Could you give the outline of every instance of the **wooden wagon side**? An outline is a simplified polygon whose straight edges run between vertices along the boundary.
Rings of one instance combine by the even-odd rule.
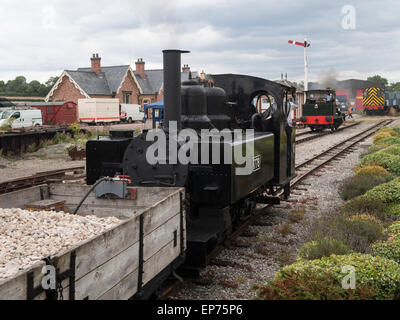
[[[66,277],[62,282],[64,299],[80,299],[127,299],[133,297],[147,297],[160,283],[168,275],[183,261],[186,245],[185,211],[183,206],[184,196],[184,188],[137,188],[137,199],[124,200],[98,199],[91,195],[85,202],[80,212],[81,215],[94,214],[101,216],[118,216],[126,219],[114,228],[52,258],[51,262],[58,268],[59,274],[70,271],[71,277]],[[21,193],[16,192],[0,197],[0,207],[7,207],[6,202],[14,207],[22,207],[26,204],[24,199],[38,200],[42,197],[58,200],[64,200],[68,211],[75,207],[89,187],[77,185],[59,185],[34,187]],[[22,272],[12,279],[0,283],[0,299],[46,299],[46,292],[41,292],[42,270],[45,263],[41,261],[31,269]],[[69,270],[73,265],[75,270]]]

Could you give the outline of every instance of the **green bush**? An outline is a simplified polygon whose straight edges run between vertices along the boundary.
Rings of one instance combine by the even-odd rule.
[[[356,215],[349,217],[344,225],[344,227],[348,229],[349,233],[356,235],[365,239],[370,243],[380,240],[384,237],[384,229],[382,223],[376,218],[370,215],[364,214],[359,214],[361,215]]]
[[[363,194],[374,187],[392,180],[392,175],[384,175],[378,176],[380,175],[364,174],[359,174],[349,178],[345,180],[344,184],[341,189],[341,195],[342,199],[346,201],[354,198],[358,196]]]
[[[388,218],[389,217],[393,219],[397,219],[400,218],[400,204],[393,204],[387,207],[389,208],[386,210],[386,214]]]
[[[364,157],[368,155],[372,154],[383,149],[387,147],[388,146],[372,145],[364,152],[363,151],[362,157]]]
[[[396,238],[394,239],[383,241],[379,241],[373,244],[372,247],[372,253],[373,255],[382,257],[396,261],[398,263],[400,263],[400,238]]]
[[[311,271],[306,273],[299,273],[294,270],[292,270],[285,273],[282,279],[272,281],[266,285],[253,287],[256,291],[256,296],[258,300],[372,300],[377,298],[377,290],[368,285],[357,285],[355,290],[347,290],[343,289],[340,282],[327,273]]]
[[[386,221],[387,218],[388,204],[387,204],[380,200],[374,199],[370,199],[363,197],[358,197],[346,202],[343,207],[343,210],[345,213],[352,214],[366,213],[374,216],[378,218],[382,221]]]
[[[379,145],[386,146],[395,145],[399,145],[400,143],[400,137],[395,137],[391,136],[393,137],[388,137],[380,140],[376,143]]]
[[[367,254],[352,253],[347,255],[324,257],[320,259],[311,261],[305,260],[297,262],[289,266],[282,268],[276,275],[274,280],[282,280],[288,277],[292,277],[294,274],[303,277],[308,274],[327,274],[340,284],[348,273],[342,272],[347,265],[355,268],[356,276],[356,287],[361,286],[369,286],[374,288],[377,292],[376,299],[382,299],[391,300],[400,298],[400,265],[395,261],[381,257]]]
[[[370,154],[374,153],[381,150],[385,148],[387,148],[387,146],[373,145],[371,146],[363,153],[363,157]]]
[[[385,231],[388,236],[391,237],[396,238],[400,238],[400,221],[399,221],[392,223]]]
[[[374,188],[370,190],[363,196],[367,199],[374,199],[380,200],[386,203],[400,203],[400,178],[397,178],[387,183],[377,186]],[[399,164],[400,166],[400,161]]]
[[[302,248],[299,249],[298,254],[299,258],[309,260],[319,259],[323,257],[328,257],[333,254],[340,255],[351,253],[351,248],[340,240],[330,237],[324,237],[304,244]]]
[[[399,177],[400,173],[400,156],[391,154],[389,153],[384,153],[385,149],[381,150],[376,152],[365,156],[361,159],[361,161],[359,165],[361,167],[377,165],[381,166],[388,170],[391,173]]]
[[[362,253],[369,253],[371,244],[376,241],[384,239],[384,231],[382,223],[376,218],[370,215],[363,214],[359,214],[351,216],[343,214],[334,216],[326,220],[316,235],[316,238],[327,236],[341,241],[355,251]]]
[[[388,154],[398,156],[400,156],[400,146],[396,145],[391,145],[393,146],[386,147],[380,151],[380,152],[384,154]]]

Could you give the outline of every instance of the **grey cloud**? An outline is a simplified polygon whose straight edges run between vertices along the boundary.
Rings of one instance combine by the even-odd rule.
[[[288,45],[288,39],[302,41],[305,35],[310,38],[312,45],[309,51],[310,69],[310,78],[316,80],[325,71],[334,68],[339,75],[353,72],[357,74],[387,74],[391,81],[400,81],[400,65],[396,54],[400,48],[399,38],[400,32],[397,14],[400,9],[399,1],[320,1],[316,0],[296,1],[225,1],[221,0],[205,1],[180,0],[169,3],[161,0],[135,1],[114,0],[66,1],[17,1],[4,0],[1,7],[0,36],[3,42],[0,52],[0,78],[20,74],[27,72],[45,77],[60,73],[64,69],[89,65],[90,53],[99,52],[105,65],[132,63],[137,57],[143,57],[149,66],[161,66],[161,50],[166,47],[179,47],[192,50],[192,54],[184,56],[184,61],[195,68],[212,72],[236,72],[277,79],[282,71],[298,81],[303,78],[303,48]],[[342,6],[349,4],[356,8],[357,30],[342,30]],[[43,30],[41,23],[43,18],[42,7],[53,5],[56,11],[56,30]]]

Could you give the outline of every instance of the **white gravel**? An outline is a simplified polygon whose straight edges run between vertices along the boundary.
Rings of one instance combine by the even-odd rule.
[[[12,277],[20,271],[28,269],[45,257],[56,255],[79,244],[80,242],[88,240],[93,237],[101,234],[107,230],[120,223],[120,220],[114,217],[104,218],[99,218],[95,216],[87,216],[83,217],[62,212],[36,211],[30,211],[19,209],[0,209],[0,280]]]

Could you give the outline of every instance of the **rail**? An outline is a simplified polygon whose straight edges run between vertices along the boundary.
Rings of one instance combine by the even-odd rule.
[[[35,175],[5,181],[0,183],[0,194],[2,194],[19,190],[51,182],[73,179],[80,179],[86,177],[83,173],[79,175],[67,175],[67,173],[79,171],[78,172],[84,171],[85,167],[83,166],[76,166],[74,167],[66,168],[49,171],[36,173]]]

